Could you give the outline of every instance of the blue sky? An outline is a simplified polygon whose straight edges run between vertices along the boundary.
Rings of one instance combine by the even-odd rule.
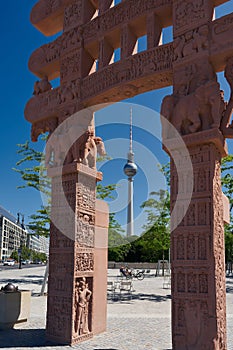
[[[1,163],[0,180],[0,204],[15,215],[19,211],[25,214],[26,222],[28,216],[36,211],[42,203],[39,193],[34,190],[22,190],[15,189],[21,182],[19,175],[12,170],[18,158],[16,144],[23,143],[30,138],[30,125],[24,118],[24,108],[27,101],[32,95],[33,87],[36,78],[29,71],[27,67],[29,57],[34,50],[45,43],[51,41],[51,38],[46,38],[30,24],[30,12],[36,0],[27,1],[12,0],[4,3],[4,11],[0,23],[2,35],[2,50],[0,70],[1,78],[0,94],[1,98],[1,127],[0,150]],[[134,126],[134,138],[135,160],[139,166],[139,170],[135,180],[135,216],[140,217],[140,205],[147,198],[150,187],[166,187],[164,180],[156,171],[156,163],[166,163],[168,159],[161,149],[161,145],[155,133],[160,129],[158,115],[146,108],[159,112],[162,98],[166,95],[171,93],[171,89],[167,88],[140,95],[126,102],[130,103],[116,106],[110,113],[107,109],[101,114],[96,116],[97,134],[105,140],[108,153],[115,158],[100,168],[104,171],[104,184],[111,183],[119,183],[118,198],[113,204],[119,211],[117,218],[124,225],[126,220],[126,212],[124,208],[127,198],[127,191],[125,178],[122,168],[125,163],[129,145],[128,140],[129,130],[128,126],[130,105],[133,104],[133,110]],[[233,11],[233,0],[216,9],[216,17]],[[229,89],[223,78],[223,74],[219,74],[219,81],[226,92],[225,97],[229,97]],[[170,27],[165,32],[165,40],[169,41]],[[143,223],[142,219],[136,227],[136,233],[140,233],[140,227]],[[233,152],[232,142],[228,142],[230,152]],[[33,144],[36,148],[41,149],[42,144]],[[138,107],[134,104],[142,105],[147,108]],[[121,119],[121,125],[117,124]],[[106,122],[111,123],[107,127]]]

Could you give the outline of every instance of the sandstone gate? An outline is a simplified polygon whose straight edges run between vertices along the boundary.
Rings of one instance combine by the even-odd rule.
[[[151,90],[173,85],[173,94],[162,101],[161,113],[178,129],[189,151],[193,168],[193,175],[184,166],[182,153],[171,130],[164,125],[163,132],[164,148],[170,155],[175,152],[178,166],[182,171],[182,183],[178,183],[177,170],[171,156],[171,209],[178,200],[175,218],[178,225],[171,233],[172,269],[172,327],[173,349],[226,349],[226,318],[224,248],[223,201],[220,178],[220,160],[226,154],[225,137],[233,138],[233,127],[230,123],[233,102],[232,93],[227,104],[217,81],[216,73],[225,69],[225,76],[232,90],[233,84],[233,13],[214,20],[214,7],[226,1],[221,0],[123,0],[114,7],[111,0],[40,0],[31,11],[31,23],[47,36],[62,32],[54,41],[39,48],[32,55],[29,62],[29,69],[42,80],[35,83],[34,95],[27,104],[24,117],[32,124],[32,140],[36,141],[41,133],[49,131],[51,135],[61,123],[76,112],[88,107],[106,102],[115,102]],[[98,230],[102,230],[102,239],[106,241],[107,214],[98,213],[101,203],[95,204],[95,185],[102,175],[96,171],[93,157],[91,164],[87,158],[86,150],[102,141],[94,136],[94,127],[90,113],[81,120],[83,135],[72,147],[65,160],[62,170],[62,185],[68,201],[74,212],[74,218],[70,218],[69,228],[73,233],[73,239],[67,237],[51,222],[50,269],[47,323],[47,335],[50,340],[71,344],[84,340],[105,329],[106,316],[106,248],[97,248],[95,244]],[[68,220],[59,199],[58,173],[61,169],[59,149],[53,149],[53,164],[50,163],[49,174],[52,179],[52,216],[59,216],[60,220]],[[160,41],[162,28],[173,25],[173,42],[163,45]],[[139,54],[136,49],[138,39],[146,34],[147,49]],[[186,213],[184,206],[190,184],[193,188],[192,200]],[[60,86],[53,89],[49,81],[60,76]],[[85,309],[77,308],[77,297],[85,302]],[[113,59],[116,50],[120,51],[120,59],[116,63]],[[189,180],[193,177],[193,185]]]

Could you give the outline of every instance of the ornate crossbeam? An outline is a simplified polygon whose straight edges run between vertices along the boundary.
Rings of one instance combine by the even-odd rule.
[[[45,22],[47,28],[49,21],[53,21],[54,16],[59,17],[58,13],[65,9],[64,33],[54,41],[36,50],[32,55],[29,62],[29,67],[32,72],[42,79],[41,88],[35,88],[35,96],[29,101],[25,110],[25,118],[33,124],[33,134],[37,135],[44,130],[49,130],[49,125],[64,109],[67,113],[77,111],[85,107],[106,102],[115,102],[151,90],[171,85],[173,64],[189,59],[190,54],[201,54],[208,51],[210,60],[216,72],[224,69],[227,58],[233,55],[233,40],[231,35],[232,25],[232,13],[200,27],[193,27],[190,38],[186,39],[179,27],[173,44],[158,45],[163,26],[171,24],[171,15],[163,17],[164,12],[171,13],[171,1],[158,1],[144,2],[136,0],[132,9],[130,1],[125,1],[115,7],[110,8],[92,20],[82,24],[81,12],[77,11],[81,6],[80,2],[65,1],[50,7],[41,2],[37,4],[32,12],[32,17],[37,16],[32,23],[40,23],[40,30]],[[132,54],[137,38],[147,33],[147,50],[139,53]],[[60,77],[62,85],[54,90],[49,84],[43,84],[44,77],[53,78]],[[114,53],[114,48],[121,47],[122,53],[119,62],[111,63],[111,59]],[[93,72],[93,66],[98,58],[98,70]],[[124,43],[127,48],[131,47],[130,51],[124,50]],[[195,51],[191,48],[196,44]],[[40,7],[40,17],[37,11]]]

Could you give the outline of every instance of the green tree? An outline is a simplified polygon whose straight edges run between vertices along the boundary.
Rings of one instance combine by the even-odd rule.
[[[222,163],[221,167],[222,173],[222,182],[223,190],[224,194],[228,197],[230,205],[230,223],[225,225],[225,256],[226,262],[233,262],[233,217],[232,213],[233,205],[233,195],[232,197],[233,191],[233,155],[228,155],[228,156],[222,159]]]
[[[36,214],[29,215],[31,220],[28,224],[29,229],[37,235],[41,235],[47,237],[49,236],[50,231],[49,227],[50,221],[49,216],[50,218],[49,212],[50,214],[50,207],[48,206],[42,206],[41,209],[37,209]]]
[[[233,155],[228,155],[228,156],[222,159],[221,169],[222,171],[222,178],[221,178],[223,189],[224,194],[228,197],[230,204],[230,210],[232,210],[233,208]]]
[[[16,188],[22,188],[31,187],[39,191],[48,196],[50,196],[51,188],[51,182],[50,178],[46,176],[46,169],[44,165],[44,153],[40,151],[36,151],[35,149],[30,146],[29,141],[27,141],[23,144],[17,144],[18,149],[17,152],[22,158],[16,163],[17,168],[13,168],[13,170],[19,173],[24,183]],[[43,136],[42,140],[46,138]],[[21,168],[21,166],[22,165],[25,167]]]
[[[21,247],[21,260],[26,260],[30,259],[31,251],[31,250],[24,245],[24,246]],[[11,254],[11,256],[10,257],[18,262],[19,260],[19,255],[17,250],[14,250]]]
[[[19,260],[18,252],[15,250],[11,253],[10,259],[11,258],[18,262]]]
[[[24,246],[21,248],[21,259],[24,260],[29,260],[30,258],[31,251],[28,247]]]
[[[169,227],[170,219],[170,196],[169,192],[164,190],[160,190],[159,192],[152,192],[150,198],[141,205],[142,208],[146,208],[147,216],[147,222],[145,226],[145,234],[143,235],[144,249],[146,251],[150,254],[150,258],[151,260],[157,251],[162,252],[162,260],[166,259],[165,258],[165,252],[168,252],[170,245],[170,225]]]
[[[46,169],[44,163],[44,153],[36,150],[32,147],[30,145],[29,141],[27,141],[23,144],[17,144],[18,149],[17,152],[21,158],[16,164],[17,168],[12,169],[21,175],[20,176],[23,181],[22,185],[16,187],[20,189],[27,188],[33,188],[47,196],[48,200],[48,204],[50,202],[51,186],[51,182],[50,178],[46,176]],[[36,234],[47,236],[49,235],[49,226],[50,208],[49,204],[46,206],[41,206],[41,208],[37,210],[35,214],[33,214],[29,217],[31,221],[29,221],[28,226],[30,230],[31,230]],[[45,141],[47,135],[42,135],[41,140]]]

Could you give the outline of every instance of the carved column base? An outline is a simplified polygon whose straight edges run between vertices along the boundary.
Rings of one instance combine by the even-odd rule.
[[[72,164],[59,168],[51,168],[48,172],[52,180],[52,206],[50,240],[50,252],[48,294],[48,302],[46,334],[48,340],[56,343],[72,345],[90,338],[95,334],[106,330],[107,259],[108,211],[106,204],[95,200],[95,193],[96,181],[101,178],[101,174],[81,164]]]

